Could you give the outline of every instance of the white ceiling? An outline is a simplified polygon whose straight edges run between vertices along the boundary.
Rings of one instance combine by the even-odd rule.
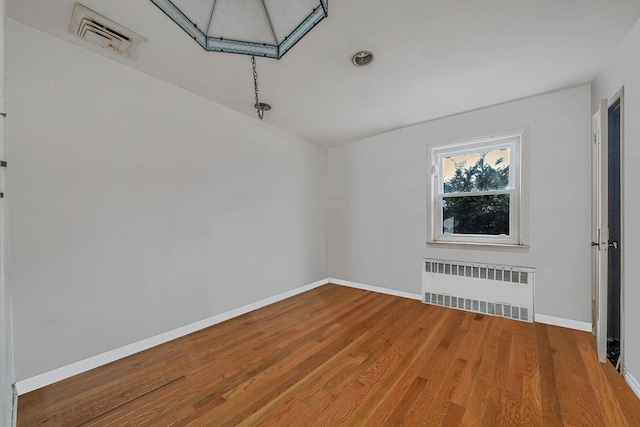
[[[329,146],[341,144],[401,127],[534,95],[592,82],[612,51],[640,15],[640,0],[329,0],[329,17],[322,21],[280,60],[257,58],[261,100],[274,106],[263,118],[267,123]],[[149,0],[83,0],[82,4],[148,38],[135,60],[129,60],[78,39],[67,32],[74,4],[72,0],[7,0],[7,11],[10,18],[111,58],[128,66],[226,106],[256,119],[250,58],[243,55],[206,52]],[[359,50],[373,50],[376,59],[370,67],[356,68],[351,63],[351,56]]]

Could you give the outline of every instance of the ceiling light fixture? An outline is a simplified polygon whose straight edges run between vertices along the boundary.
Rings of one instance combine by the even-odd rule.
[[[374,56],[372,52],[368,51],[361,51],[357,53],[352,57],[352,63],[357,67],[362,67],[370,65],[373,61],[374,60]]]
[[[250,55],[253,69],[255,97],[255,106],[259,117],[262,121],[265,111],[272,109],[269,104],[259,102],[257,77],[255,56],[279,59],[317,24],[328,15],[328,0],[198,0],[150,0],[191,37],[207,51],[222,52]]]
[[[207,51],[226,52],[279,59],[317,24],[328,15],[328,0],[202,0],[198,1],[188,0],[150,0]]]

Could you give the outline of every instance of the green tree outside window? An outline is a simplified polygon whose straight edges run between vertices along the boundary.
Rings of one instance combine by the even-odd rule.
[[[509,220],[510,194],[482,194],[482,192],[505,190],[509,188],[509,165],[504,165],[504,158],[500,157],[492,162],[486,161],[488,152],[483,152],[473,166],[466,167],[466,161],[455,162],[455,158],[449,158],[455,165],[455,171],[452,177],[444,182],[443,213],[443,232],[457,234],[504,235],[509,235]]]

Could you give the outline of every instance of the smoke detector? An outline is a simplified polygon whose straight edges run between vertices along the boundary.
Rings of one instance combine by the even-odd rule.
[[[86,7],[76,2],[73,12],[69,30],[70,33],[101,47],[118,53],[130,59],[134,58],[138,48],[142,42],[147,41],[144,37]]]

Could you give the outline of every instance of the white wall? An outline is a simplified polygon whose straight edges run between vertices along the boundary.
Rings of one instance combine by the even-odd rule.
[[[14,307],[16,374],[18,381],[327,277],[325,216],[327,179],[327,149],[280,130],[240,114],[10,20],[8,24],[8,86],[10,178],[10,278]],[[251,95],[244,87],[237,92],[251,102]]]
[[[588,85],[467,113],[410,127],[329,149],[329,277],[418,294],[421,288],[420,258],[426,257],[527,266],[536,268],[535,313],[590,323],[590,145],[590,89]],[[428,145],[465,139],[523,127],[530,128],[530,250],[500,249],[455,249],[426,246],[426,158]]]
[[[640,161],[640,58],[637,53],[640,43],[640,20],[620,44],[592,86],[592,111],[596,112],[598,100],[605,98],[611,98],[624,86],[624,149],[623,159],[624,167],[623,178],[625,187],[623,191],[624,232],[622,240],[623,253],[626,275],[624,292],[625,316],[624,322],[626,326],[624,338],[625,354],[625,365],[635,378],[640,379],[640,330],[636,327],[640,322],[640,312],[634,308],[640,299],[640,288],[635,278],[634,265],[640,258],[640,224],[637,220],[640,216],[640,193],[636,185],[637,179],[636,166]]]

